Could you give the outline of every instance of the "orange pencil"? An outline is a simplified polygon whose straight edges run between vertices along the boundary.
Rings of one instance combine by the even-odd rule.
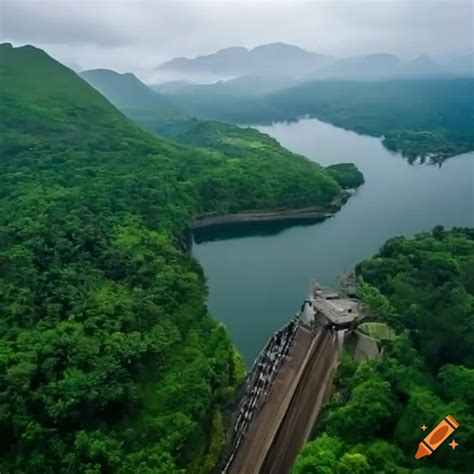
[[[459,424],[451,415],[447,415],[419,444],[418,449],[414,458],[419,459],[431,455],[459,426]]]

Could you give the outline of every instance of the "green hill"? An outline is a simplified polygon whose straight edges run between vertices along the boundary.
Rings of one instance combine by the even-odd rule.
[[[205,306],[206,284],[200,267],[189,255],[188,227],[194,215],[216,210],[230,212],[251,207],[326,205],[340,195],[340,186],[321,168],[302,158],[286,159],[284,168],[250,158],[174,144],[148,134],[134,125],[80,77],[31,45],[17,49],[5,44],[0,46],[0,111],[1,115],[0,146],[0,472],[145,473],[209,472],[216,462],[226,434],[222,407],[230,402],[244,371],[224,328],[209,317]],[[299,194],[280,192],[284,189],[300,189]],[[267,139],[256,134],[252,143]]]
[[[195,180],[200,192],[204,197],[207,210],[214,209],[224,213],[242,210],[252,210],[282,208],[292,209],[300,207],[319,207],[323,210],[332,211],[337,210],[341,204],[341,188],[336,177],[319,165],[312,162],[281,147],[275,139],[252,128],[243,128],[219,122],[199,122],[193,127],[173,139],[180,143],[212,151],[212,155],[224,158],[225,162],[221,167],[210,166],[201,170],[201,175]]]
[[[94,130],[99,128],[106,133],[130,127],[127,122],[112,105],[104,101],[103,97],[84,82],[76,79],[76,74],[64,66],[50,59],[45,52],[30,46],[19,48],[13,48],[8,44],[2,44],[1,49],[0,76],[1,80],[0,97],[0,108],[2,131],[2,148],[4,153],[18,153],[29,148],[33,144],[51,144],[56,140],[70,145],[93,146],[95,138]],[[32,77],[33,72],[37,77]]]
[[[105,69],[82,71],[79,75],[96,89],[118,108],[125,111],[144,110],[151,110],[155,111],[157,117],[165,119],[174,118],[183,114],[181,110],[173,104],[171,100],[163,96],[149,88],[132,73],[119,74],[114,71]]]
[[[175,129],[187,128],[192,121],[181,107],[177,106],[170,98],[151,89],[142,82],[132,73],[120,74],[114,71],[105,69],[82,71],[79,75],[90,84],[127,116],[149,131],[163,135],[173,135]]]

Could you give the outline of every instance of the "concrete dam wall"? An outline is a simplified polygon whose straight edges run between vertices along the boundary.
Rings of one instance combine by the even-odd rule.
[[[330,397],[333,377],[344,339],[343,334],[355,322],[362,318],[359,302],[353,299],[341,298],[335,294],[325,294],[315,285],[310,297],[304,302],[299,313],[287,324],[271,337],[257,358],[248,378],[246,392],[239,406],[235,420],[230,452],[222,469],[223,474],[288,474],[296,457],[309,436],[322,408]]]

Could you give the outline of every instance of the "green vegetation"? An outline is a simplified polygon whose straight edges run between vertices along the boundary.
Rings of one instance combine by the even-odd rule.
[[[167,137],[171,137],[186,130],[194,125],[196,120],[189,117],[167,97],[151,89],[142,82],[132,73],[119,74],[111,70],[97,69],[81,72],[80,76],[96,89],[123,113],[146,130]]]
[[[375,82],[334,80],[310,82],[270,94],[255,95],[244,90],[225,94],[221,85],[202,87],[182,88],[168,94],[171,99],[197,117],[203,119],[223,120],[236,123],[270,123],[274,121],[294,120],[306,115],[361,133],[384,138],[383,144],[391,150],[399,151],[413,161],[418,157],[438,161],[474,149],[474,131],[471,125],[474,121],[474,79],[401,79]]]
[[[166,97],[160,95],[149,88],[132,73],[119,74],[114,71],[105,69],[98,69],[94,70],[84,71],[79,75],[109,100],[113,104],[124,112],[137,113],[153,113],[154,118],[167,119],[172,119],[183,115],[182,111],[176,106]]]
[[[354,187],[363,184],[363,176],[353,164],[342,165],[330,171],[280,146],[275,139],[252,128],[243,128],[219,122],[198,122],[193,128],[182,134],[175,137],[175,141],[185,144],[210,149],[227,158],[226,165],[218,169],[209,167],[201,176],[205,183],[212,182],[212,188],[207,185],[201,187],[206,202],[211,204],[216,210],[236,212],[238,208],[246,210],[256,209],[291,208],[310,206],[319,206],[323,209],[332,210],[337,209],[341,204],[339,197],[341,187],[345,187],[346,176],[351,176]]]
[[[472,98],[474,91],[474,80],[470,79],[449,80],[445,79],[396,80],[376,83],[338,81],[334,82],[315,82],[288,90],[269,98],[270,105],[289,114],[287,119],[307,114],[341,127],[365,134],[376,136],[384,136],[384,145],[391,150],[401,152],[411,160],[421,157],[431,157],[433,161],[441,161],[450,156],[474,150],[474,133],[471,124],[474,120],[474,102]]]
[[[448,232],[437,226],[431,234],[421,234],[410,240],[400,237],[391,239],[384,244],[378,255],[361,263],[357,269],[364,303],[385,323],[397,329],[399,335],[391,340],[383,341],[384,353],[383,357],[355,364],[347,354],[343,358],[338,371],[336,391],[317,438],[307,444],[297,459],[292,472],[296,474],[305,473],[434,473],[471,472],[474,461],[474,229],[456,229]],[[415,460],[414,454],[423,435],[420,427],[424,424],[431,428],[449,413],[462,424],[454,436],[460,446],[454,451],[445,443],[431,456],[420,461]]]
[[[202,85],[186,84],[170,84],[149,88],[132,74],[120,74],[107,70],[94,70],[81,73],[83,77],[126,115],[148,131],[170,138],[186,133],[196,125],[196,117],[201,120],[220,120],[239,124],[270,123],[274,121],[294,120],[307,115],[359,133],[382,137],[384,145],[390,150],[400,152],[412,162],[419,158],[423,161],[441,162],[445,159],[474,149],[474,133],[471,125],[474,121],[474,79],[401,79],[375,82],[334,80],[323,80],[299,83],[295,81],[262,76],[252,77],[243,77],[228,81]]]
[[[343,163],[339,164],[331,165],[325,168],[329,173],[338,183],[343,189],[350,188],[356,188],[364,183],[364,178],[361,172],[357,168],[354,164],[350,163]]]
[[[287,173],[247,157],[233,157],[218,151],[199,150],[158,139],[136,127],[82,79],[40,50],[30,46],[16,48],[0,45],[0,113],[1,119],[0,192],[0,467],[1,473],[149,473],[208,472],[216,463],[225,438],[223,408],[233,400],[235,388],[243,378],[243,369],[224,327],[210,318],[205,308],[206,284],[200,266],[189,255],[186,236],[189,223],[196,214],[218,210],[229,211],[255,207],[316,204],[323,206],[339,196],[341,189],[324,169],[302,158],[286,158]],[[283,196],[281,188],[300,191]],[[255,135],[254,145],[266,137]]]
[[[357,329],[363,333],[379,341],[389,339],[393,339],[395,336],[395,331],[386,324],[377,322],[370,322],[364,323],[359,325]]]

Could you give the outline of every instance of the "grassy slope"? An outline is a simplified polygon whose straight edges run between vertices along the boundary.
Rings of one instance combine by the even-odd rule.
[[[29,46],[19,49],[12,48],[7,45],[1,45],[1,51],[0,76],[2,81],[1,94],[2,100],[0,104],[3,130],[2,140],[3,152],[9,151],[9,146],[14,147],[11,151],[16,153],[28,148],[29,143],[38,143],[59,141],[63,142],[67,141],[70,145],[90,145],[93,140],[93,131],[99,127],[104,134],[128,129],[129,125],[113,106],[105,102],[102,97],[83,81],[73,80],[74,73],[63,66],[49,60],[46,53]],[[14,134],[17,130],[21,130],[22,138],[27,139],[27,143],[15,139]],[[84,143],[84,139],[89,141]]]

